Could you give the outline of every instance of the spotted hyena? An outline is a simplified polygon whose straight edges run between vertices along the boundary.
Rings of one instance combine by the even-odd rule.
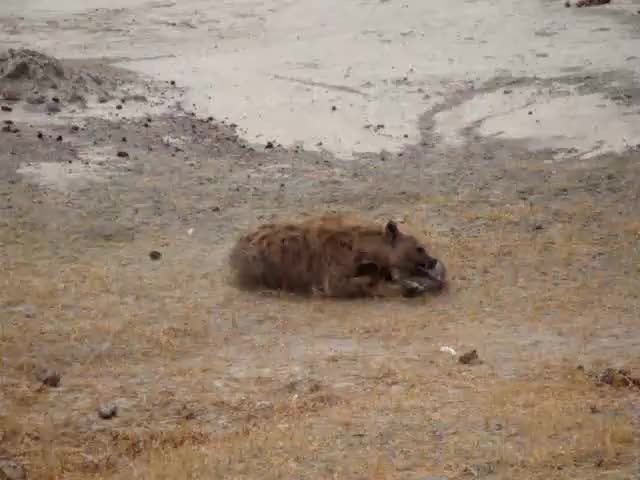
[[[342,216],[326,215],[295,223],[283,223],[265,224],[240,238],[231,252],[230,263],[241,286],[258,287],[304,293],[313,293],[331,297],[357,297],[398,295],[415,296],[430,291],[440,291],[445,285],[446,270],[443,263],[429,254],[425,246],[413,236],[402,232],[395,222],[389,221],[383,225],[367,224],[351,221]]]

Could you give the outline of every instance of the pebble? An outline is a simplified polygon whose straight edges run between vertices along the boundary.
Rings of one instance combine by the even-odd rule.
[[[476,350],[474,349],[464,354],[459,357],[459,362],[463,364],[471,364],[472,362],[476,362],[479,358]]]
[[[118,151],[117,153],[117,157],[122,158],[128,158],[129,156],[128,152],[124,151]]]
[[[5,105],[2,105],[0,108],[2,111],[7,112],[12,112],[13,109],[9,106]]]
[[[61,375],[54,370],[48,369],[42,369],[36,374],[37,379],[45,385],[49,387],[55,388],[59,386],[61,379]]]
[[[265,149],[273,149],[274,147],[274,143],[272,141],[268,141],[265,146]]]
[[[60,134],[56,139],[56,141],[61,142],[63,141],[63,138]]]
[[[19,129],[13,125],[7,125],[3,128],[7,129],[5,131],[12,133],[16,133],[16,134],[20,132],[20,129]]]
[[[117,416],[118,410],[117,405],[113,404],[106,404],[98,407],[98,413],[99,417],[105,420],[111,419]]]
[[[149,253],[149,258],[154,261],[160,260],[162,257],[162,256],[161,252],[154,250],[150,252]]]

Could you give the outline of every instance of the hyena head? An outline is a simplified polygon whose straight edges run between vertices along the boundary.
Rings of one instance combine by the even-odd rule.
[[[446,285],[446,269],[443,263],[429,253],[425,245],[412,235],[403,233],[395,222],[390,221],[386,224],[383,239],[388,248],[387,250],[390,280],[398,282],[410,281],[419,283],[425,290],[440,290]]]

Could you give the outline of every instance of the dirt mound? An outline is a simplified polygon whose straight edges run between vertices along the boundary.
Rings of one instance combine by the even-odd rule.
[[[32,105],[43,105],[51,113],[56,113],[64,108],[64,104],[74,104],[85,107],[90,98],[103,103],[117,95],[126,96],[128,92],[122,90],[123,80],[116,70],[88,62],[76,61],[62,61],[37,51],[26,49],[11,49],[0,53],[0,98],[9,102],[25,101]]]

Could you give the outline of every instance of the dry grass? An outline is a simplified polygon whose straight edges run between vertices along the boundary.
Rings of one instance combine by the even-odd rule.
[[[615,392],[599,393],[584,378],[562,376],[558,379],[511,382],[495,379],[477,385],[464,381],[453,381],[453,387],[462,397],[458,400],[447,399],[451,386],[444,383],[425,388],[425,378],[405,377],[390,391],[382,390],[324,406],[319,412],[286,404],[273,416],[241,432],[219,437],[203,445],[167,449],[160,446],[148,450],[128,468],[116,474],[98,477],[113,479],[130,478],[156,480],[174,478],[417,478],[430,474],[446,475],[451,478],[481,476],[492,473],[504,478],[556,478],[599,478],[604,472],[614,469],[623,470],[635,461],[638,440],[633,419],[629,418]]]
[[[165,246],[163,261],[150,263],[144,246],[161,237],[146,237],[124,245],[105,244],[77,255],[70,261],[39,236],[4,228],[0,233],[3,247],[0,299],[4,318],[0,330],[2,370],[0,397],[0,435],[3,451],[25,463],[31,478],[153,479],[272,478],[417,479],[429,474],[460,478],[622,478],[637,470],[639,392],[598,386],[576,367],[579,362],[594,370],[620,363],[640,367],[637,349],[638,279],[637,220],[621,214],[593,222],[593,207],[568,201],[533,207],[522,202],[473,208],[441,195],[436,203],[458,219],[451,233],[428,231],[407,219],[407,226],[422,232],[449,266],[454,282],[448,295],[400,302],[381,301],[329,302],[275,294],[253,295],[234,290],[204,262],[210,247],[207,242]],[[458,349],[477,348],[484,364],[464,367],[438,349],[444,344]],[[63,382],[59,388],[41,388],[33,371],[43,365],[60,370]],[[121,408],[119,416],[107,422],[96,417],[98,404],[115,400]]]

